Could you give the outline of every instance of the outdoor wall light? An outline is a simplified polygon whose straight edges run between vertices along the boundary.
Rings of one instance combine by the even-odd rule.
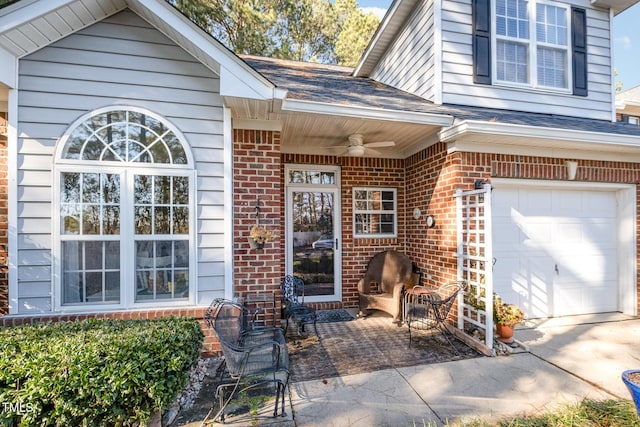
[[[436,220],[435,222],[435,217],[432,215],[427,215],[426,218],[426,224],[428,228],[431,228],[435,226]]]

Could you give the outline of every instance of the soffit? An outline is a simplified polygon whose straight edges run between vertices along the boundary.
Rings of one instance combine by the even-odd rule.
[[[245,61],[277,86],[283,96],[271,103],[225,98],[226,105],[231,108],[236,128],[240,122],[244,126],[252,126],[246,120],[270,120],[278,122],[281,130],[281,150],[286,153],[342,155],[349,135],[358,133],[363,135],[364,142],[395,141],[394,147],[376,148],[377,153],[367,149],[364,156],[404,158],[419,151],[435,141],[438,131],[444,126],[453,125],[453,118],[447,110],[424,99],[367,78],[353,77],[351,68],[322,64],[291,61],[249,56],[241,56]]]
[[[617,15],[630,7],[636,3],[637,3],[637,0],[591,0],[591,4],[596,7],[607,9],[611,9],[614,13],[614,15]]]

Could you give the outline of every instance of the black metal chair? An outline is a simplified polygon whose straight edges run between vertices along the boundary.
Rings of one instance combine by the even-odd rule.
[[[451,335],[445,323],[453,305],[460,291],[464,289],[464,284],[459,282],[442,285],[435,289],[430,289],[423,286],[415,286],[405,294],[405,310],[406,316],[405,320],[409,330],[409,347],[411,346],[412,338],[412,330],[438,329],[458,356],[460,354],[449,337]]]
[[[294,321],[297,327],[298,335],[304,334],[306,324],[313,324],[316,335],[319,337],[316,324],[317,322],[317,315],[316,310],[304,304],[304,281],[301,279],[292,275],[287,275],[281,280],[282,306],[283,316],[285,319],[285,327],[284,332],[286,337],[290,319]]]
[[[219,418],[224,422],[226,408],[236,394],[271,383],[275,386],[275,401],[274,418],[278,413],[278,406],[281,405],[281,415],[285,416],[285,391],[289,377],[289,358],[283,330],[275,327],[247,328],[247,319],[250,315],[242,305],[224,299],[214,300],[210,308],[211,313],[207,315],[207,323],[213,326],[221,346],[224,357],[224,369],[219,369],[221,376],[216,392],[220,405],[219,411],[213,420]],[[231,388],[230,394],[225,399],[226,391]]]

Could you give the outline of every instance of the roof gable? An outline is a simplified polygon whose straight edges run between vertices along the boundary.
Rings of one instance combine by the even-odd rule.
[[[108,2],[97,0],[23,0],[0,8],[0,58],[10,57],[19,58],[29,54],[51,43],[127,8],[136,13],[221,77],[221,95],[258,99],[269,99],[273,97],[273,84],[253,69],[227,48],[184,16],[179,10],[164,0],[112,0]],[[15,86],[14,66],[0,68],[0,82],[10,86]],[[12,63],[3,61],[7,65]]]

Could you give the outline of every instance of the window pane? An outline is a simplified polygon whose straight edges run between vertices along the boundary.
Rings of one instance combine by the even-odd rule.
[[[65,271],[80,270],[82,265],[82,254],[79,247],[80,243],[76,241],[68,241],[63,243],[62,247],[63,255],[63,270]]]
[[[188,241],[175,241],[174,244],[174,265],[177,267],[184,267],[184,268],[188,267],[189,257],[189,253],[188,249],[189,249]]]
[[[171,177],[165,176],[155,176],[154,179],[154,203],[159,204],[170,204],[171,200],[172,188],[171,189],[172,181]]]
[[[354,189],[354,195],[363,197],[366,196],[366,202],[354,200],[354,235],[363,237],[369,235],[395,235],[395,224],[397,213],[395,209],[396,192],[392,190],[380,189]]]
[[[188,241],[178,241],[165,240],[161,241],[136,242],[136,301],[150,301],[162,299],[188,298],[188,267],[189,263],[188,250]],[[182,266],[185,268],[175,268]]]
[[[89,241],[68,241],[62,243],[62,304],[85,303],[101,303],[118,302],[120,298],[120,280],[119,261],[113,261],[119,257],[119,242]]]
[[[120,210],[119,206],[107,206],[104,208],[103,229],[103,234],[108,235],[116,235],[120,233]]]
[[[115,174],[102,174],[102,195],[103,193],[102,201],[106,203],[115,204],[120,203],[120,179],[119,175]]]
[[[173,203],[177,205],[180,204],[184,205],[188,204],[189,196],[189,177],[173,177]]]
[[[335,177],[333,172],[317,171],[291,170],[289,173],[289,182],[292,183],[320,184],[335,184]]]
[[[85,205],[82,210],[82,234],[86,235],[89,234],[100,234],[100,207],[93,205]]]
[[[169,130],[167,126],[157,119],[140,112],[123,110],[115,110],[95,115],[87,119],[76,128],[71,131],[63,150],[62,157],[66,159],[79,159],[93,161],[143,162],[164,164],[172,162],[176,164],[187,164],[186,153],[182,144],[175,134]]]
[[[189,234],[189,208],[182,208],[178,207],[173,209],[173,222],[172,220],[173,228],[173,234]]]
[[[498,80],[520,83],[528,83],[528,65],[527,61],[528,55],[528,49],[526,45],[500,40],[496,43],[497,49],[497,76]]]
[[[75,235],[80,234],[80,214],[77,205],[61,205],[61,222],[62,234],[71,235]]]
[[[170,207],[155,207],[154,210],[154,227],[153,234],[171,234]]]
[[[85,268],[92,270],[102,270],[103,252],[103,242],[97,242],[86,242],[84,246],[85,246],[85,251],[84,255],[85,261]]]
[[[564,88],[568,86],[568,82],[566,70],[567,68],[567,56],[566,51],[539,47],[537,51],[537,65],[538,85],[560,88]]]
[[[105,265],[106,269],[116,270],[120,269],[120,241],[106,241],[105,244]]]
[[[80,173],[62,173],[61,180],[61,203],[77,203],[80,199]]]
[[[83,289],[82,274],[78,272],[63,273],[63,288],[62,290],[63,296],[62,300],[64,304],[68,304],[79,303],[84,301],[84,294]]]
[[[135,210],[134,220],[135,224],[134,232],[137,234],[146,235],[151,234],[152,227],[151,226],[151,207],[137,207]]]
[[[86,284],[86,298],[87,302],[102,302],[103,298],[103,287],[102,272],[85,272]]]
[[[144,175],[136,175],[134,179],[134,203],[139,204],[147,204],[151,203],[152,197],[152,177]]]
[[[536,40],[544,43],[567,46],[567,28],[566,9],[546,4],[536,4]]]
[[[520,0],[501,0],[496,3],[496,34],[498,35],[521,39],[529,39],[528,14],[528,6],[526,1]]]
[[[91,173],[84,173],[82,176],[82,202],[89,203],[95,203],[100,201],[100,175]]]

